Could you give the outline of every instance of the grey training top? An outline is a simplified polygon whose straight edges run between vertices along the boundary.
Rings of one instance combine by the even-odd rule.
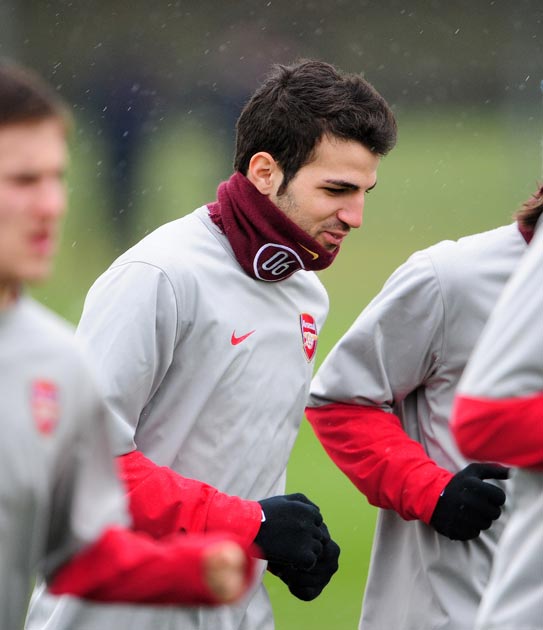
[[[120,257],[96,282],[88,294],[78,334],[95,361],[101,385],[115,417],[113,429],[118,454],[132,451],[134,445],[157,464],[167,466],[186,476],[208,482],[223,492],[254,500],[284,493],[285,469],[305,409],[314,363],[316,340],[329,308],[325,289],[313,272],[299,271],[282,282],[268,283],[247,276],[236,260],[227,239],[209,219],[206,206],[187,216],[162,226]],[[271,607],[263,585],[239,604],[211,609],[134,606],[109,606],[101,609],[73,601],[53,602],[45,597],[36,608],[36,619],[54,615],[55,629],[102,630],[167,628],[171,630],[266,630],[274,628]]]
[[[459,386],[459,393],[472,397],[487,399],[513,398],[543,393],[543,220],[540,218],[538,230],[518,270],[508,284],[479,341]],[[491,577],[483,597],[475,626],[476,630],[541,630],[543,626],[543,472],[519,468],[512,479],[513,510],[499,544]]]
[[[0,397],[2,401],[0,453],[0,628],[14,630],[22,627],[31,587],[38,571],[47,578],[75,552],[98,537],[106,525],[125,523],[125,501],[115,473],[105,420],[105,410],[97,395],[71,330],[64,322],[28,297],[23,296],[11,307],[0,312]]]
[[[397,414],[407,434],[422,445],[429,457],[442,467],[454,473],[468,464],[458,450],[449,429],[449,419],[455,388],[477,339],[503,287],[527,246],[515,224],[453,241],[445,241],[415,254],[391,276],[380,293],[361,314],[325,360],[312,383],[310,405],[317,406],[333,402],[346,402],[377,407]],[[472,630],[478,604],[489,577],[494,551],[505,522],[505,514],[475,540],[467,542],[451,541],[420,521],[405,521],[395,511],[380,509],[378,518],[360,626],[365,630]]]

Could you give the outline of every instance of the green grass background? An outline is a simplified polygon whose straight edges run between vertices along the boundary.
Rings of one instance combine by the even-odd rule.
[[[541,123],[535,113],[458,109],[437,113],[429,110],[414,112],[398,112],[399,140],[397,148],[382,161],[377,188],[368,196],[362,229],[350,235],[334,265],[320,275],[332,298],[329,319],[319,338],[317,366],[359,312],[378,291],[390,273],[414,251],[438,241],[488,229],[508,222],[514,209],[532,193],[541,177]],[[367,571],[376,512],[328,459],[305,419],[288,468],[288,491],[302,491],[320,505],[331,532],[342,548],[339,571],[322,595],[311,604],[295,600],[274,576],[266,577],[279,630],[344,630],[356,628]],[[62,246],[53,280],[32,292],[46,304],[75,323],[80,315],[85,293],[92,282],[118,254],[107,209],[107,155],[94,128],[82,120],[72,142],[72,166],[69,173],[70,211],[66,219]],[[230,174],[230,147],[219,145],[213,129],[199,121],[181,118],[151,137],[137,159],[138,181],[134,191],[132,242],[166,220],[173,219],[214,198],[217,183]]]

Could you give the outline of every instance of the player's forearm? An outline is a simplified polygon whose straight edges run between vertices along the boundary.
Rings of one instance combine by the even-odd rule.
[[[158,466],[138,450],[117,458],[120,474],[128,493],[130,509],[135,529],[145,531],[157,538],[176,532],[201,532],[226,531],[236,535],[245,545],[253,541],[260,527],[261,521],[261,508],[257,502],[245,500],[219,492],[213,487],[202,482],[184,477],[166,467]]]
[[[213,604],[219,603],[206,584],[204,577],[203,555],[211,544],[229,539],[225,536],[179,535],[157,542],[147,535],[118,528],[110,528],[93,544],[86,548],[58,570],[49,584],[49,591],[55,595],[67,594],[87,599],[104,602],[146,603],[155,604]],[[247,557],[248,568],[254,562]],[[251,573],[248,569],[247,580]]]
[[[439,467],[428,456],[420,444],[407,436],[396,416],[374,407],[337,403],[306,409],[306,414],[318,438],[331,458],[373,505],[387,509],[393,509],[406,520],[418,519],[429,523],[440,493],[452,477],[452,473]]]
[[[478,398],[462,395],[456,397],[452,419],[452,431],[461,451],[467,457],[484,461],[498,462],[514,466],[543,468],[543,392],[529,397],[502,399]]]

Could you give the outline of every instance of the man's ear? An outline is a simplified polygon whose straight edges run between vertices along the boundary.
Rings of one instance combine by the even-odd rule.
[[[247,177],[259,191],[262,194],[268,196],[275,195],[283,179],[283,172],[273,157],[268,152],[258,152],[252,156],[248,168]]]

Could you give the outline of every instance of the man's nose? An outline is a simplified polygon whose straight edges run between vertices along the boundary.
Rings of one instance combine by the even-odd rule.
[[[43,182],[37,189],[34,207],[37,214],[44,217],[51,218],[57,218],[64,214],[66,207],[66,190],[63,182],[55,181]]]
[[[364,195],[362,194],[350,200],[344,204],[337,214],[338,219],[344,223],[355,229],[360,227],[362,225],[364,204]]]

